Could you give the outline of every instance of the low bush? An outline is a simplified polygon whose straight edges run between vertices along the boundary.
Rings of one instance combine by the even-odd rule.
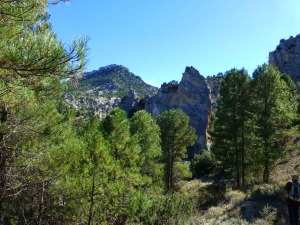
[[[224,198],[225,196],[225,200],[234,206],[240,203],[246,198],[246,194],[240,191],[235,190],[231,190],[231,191],[226,192]]]
[[[199,154],[196,154],[191,162],[191,170],[193,174],[193,177],[196,177],[207,176],[211,174],[215,171],[217,163],[213,156],[208,152],[207,151],[202,149],[203,150],[200,150]]]
[[[268,200],[272,199],[276,200],[280,200],[280,197],[282,189],[278,184],[270,184],[266,183],[266,184],[255,185],[251,190],[250,188],[250,195],[252,199],[264,200]]]
[[[140,213],[136,220],[137,224],[181,224],[193,215],[196,211],[196,207],[195,200],[181,195],[177,193],[171,194],[158,196],[150,202],[148,202],[147,210],[141,210],[144,208],[141,204]]]

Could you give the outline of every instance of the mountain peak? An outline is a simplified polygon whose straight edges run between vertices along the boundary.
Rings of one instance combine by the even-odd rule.
[[[205,79],[204,76],[201,75],[198,70],[191,66],[192,67],[186,67],[184,74],[183,72],[183,76],[181,82],[181,83],[188,82],[192,84],[198,84],[202,83]]]
[[[120,65],[114,64],[112,64],[107,66],[101,67],[100,66],[98,70],[94,70],[89,72],[86,72],[84,76],[85,79],[90,78],[96,76],[100,74],[105,74],[113,72],[124,73],[131,73],[127,67]]]

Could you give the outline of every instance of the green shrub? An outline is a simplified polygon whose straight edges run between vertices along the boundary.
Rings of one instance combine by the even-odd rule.
[[[195,200],[181,195],[177,193],[162,195],[160,194],[148,196],[140,192],[141,193],[136,193],[134,197],[130,201],[126,214],[124,214],[120,221],[122,221],[126,224],[146,224],[150,225],[155,224],[171,224],[169,225],[181,224],[193,215],[196,211],[195,204]]]
[[[256,225],[270,225],[274,224],[274,222],[276,219],[277,210],[274,208],[269,206],[265,206],[261,212],[260,213],[262,218],[261,219],[257,219],[254,223]]]
[[[213,173],[215,171],[217,163],[213,156],[208,152],[207,151],[202,149],[203,150],[200,150],[199,154],[196,154],[191,162],[191,170],[193,174],[194,177],[197,177],[206,176]]]
[[[271,184],[265,183],[267,184],[256,185],[251,189],[251,193],[250,194],[252,199],[265,200],[276,199],[280,200],[280,195],[282,190],[280,186],[277,184]]]
[[[175,193],[161,197],[156,199],[151,210],[152,217],[147,221],[140,221],[144,224],[179,224],[191,217],[195,212],[195,200],[190,198],[185,197],[176,193]]]

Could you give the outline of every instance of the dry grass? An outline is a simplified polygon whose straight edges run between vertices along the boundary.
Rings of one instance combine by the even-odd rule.
[[[237,191],[228,191],[225,195],[225,202],[218,204],[220,205],[210,207],[207,211],[203,211],[186,222],[186,224],[194,225],[199,224],[205,224],[209,225],[218,224],[222,224],[219,222],[225,221],[233,216],[238,216],[239,212],[235,210],[236,206],[244,200],[246,196],[243,192]],[[236,223],[237,224],[242,224],[240,223]],[[234,224],[234,223],[230,223],[230,224]],[[243,223],[246,224],[248,223]]]
[[[242,218],[241,211],[243,204],[247,199],[247,198],[251,196],[240,191],[230,190],[225,193],[225,201],[221,203],[216,206],[212,206],[205,211],[199,212],[183,224],[188,225],[200,225],[198,224],[205,225],[269,225],[274,224],[277,216],[277,210],[271,206],[267,206],[263,207],[257,218],[252,218],[252,223]],[[281,225],[285,224],[284,218],[282,221],[277,221],[276,224]],[[250,204],[249,208],[253,208],[255,205]]]
[[[239,191],[227,190],[222,201],[217,204],[199,212],[183,224],[190,225],[270,225],[274,224],[279,225],[285,225],[286,223],[285,219],[286,217],[285,205],[280,202],[281,191],[285,183],[291,180],[291,174],[300,174],[300,146],[299,148],[299,141],[294,143],[295,148],[289,152],[288,156],[279,160],[271,171],[270,178],[273,184],[266,184],[256,185],[245,193]],[[207,194],[203,189],[209,186],[199,180],[195,180],[181,185],[181,192],[187,194],[191,193],[195,197],[201,198],[201,193],[205,198]],[[208,192],[209,197],[214,194]]]
[[[291,150],[286,158],[283,158],[278,161],[275,166],[272,170],[270,175],[270,179],[274,182],[281,183],[285,183],[291,180],[291,175],[295,174],[299,174],[300,176],[300,148],[296,147],[295,149]],[[295,145],[299,145],[299,143],[295,143]]]

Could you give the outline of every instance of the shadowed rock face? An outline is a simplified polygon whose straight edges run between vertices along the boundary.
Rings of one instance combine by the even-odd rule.
[[[276,66],[280,71],[282,73],[286,73],[290,75],[292,79],[296,82],[300,81],[300,35],[295,36],[297,37],[290,37],[290,38],[286,40],[282,39],[277,47],[275,51],[269,53],[269,63]]]
[[[134,90],[130,89],[128,95],[122,98],[121,101],[118,106],[121,109],[127,112],[127,115],[130,119],[136,111],[143,110],[144,108],[145,103],[145,99],[140,99],[140,98]]]
[[[207,84],[205,79],[195,68],[191,67],[187,67],[183,75],[181,82],[178,84],[175,83],[163,84],[158,93],[154,96],[146,101],[145,109],[149,112],[156,116],[160,114],[164,111],[171,109],[182,109],[190,118],[190,125],[196,129],[197,140],[193,147],[188,150],[189,157],[193,157],[201,149],[207,149],[207,131],[211,106],[210,91]]]

